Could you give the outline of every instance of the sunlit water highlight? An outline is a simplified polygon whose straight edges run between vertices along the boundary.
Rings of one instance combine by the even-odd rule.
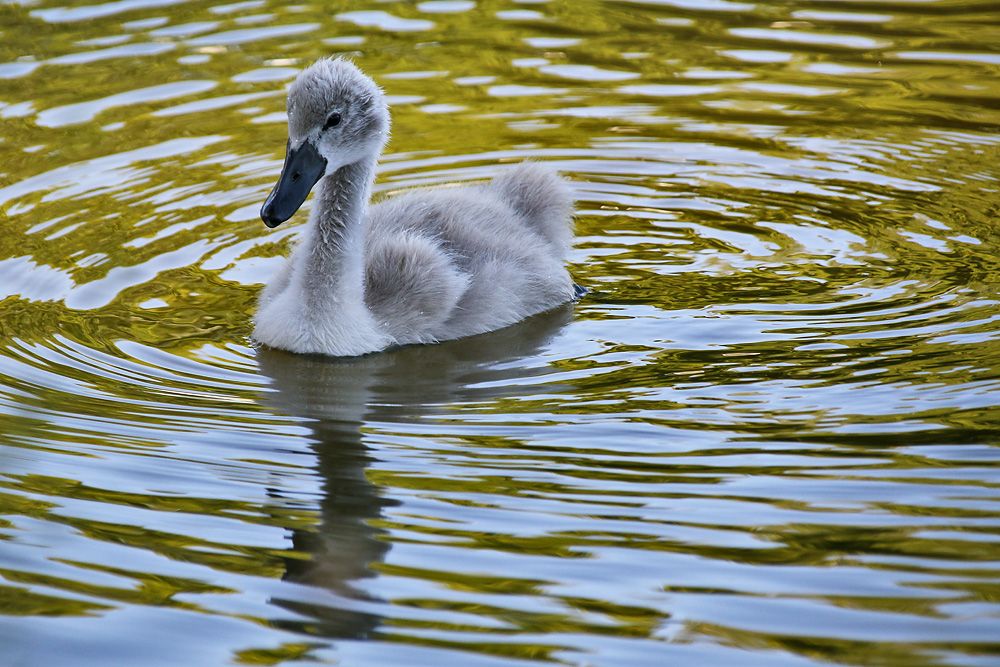
[[[995,6],[979,3],[512,2],[460,0],[317,4],[148,0],[65,5],[44,2],[0,4],[0,647],[1,665],[441,664],[706,665],[996,665],[1000,659],[1000,342],[998,215],[1000,68]],[[580,199],[572,273],[591,292],[578,303],[493,334],[350,360],[301,357],[250,346],[254,298],[301,227],[263,228],[256,211],[279,171],[284,145],[284,86],[312,59],[348,53],[386,89],[393,109],[393,133],[376,191],[486,178],[524,157],[551,162],[568,176]]]

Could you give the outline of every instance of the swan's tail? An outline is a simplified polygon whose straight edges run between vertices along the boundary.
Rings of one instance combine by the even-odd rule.
[[[572,218],[574,197],[570,186],[550,167],[541,163],[526,161],[512,167],[493,179],[493,186],[497,188],[501,196],[526,220],[530,227],[564,254],[568,249],[573,237]]]

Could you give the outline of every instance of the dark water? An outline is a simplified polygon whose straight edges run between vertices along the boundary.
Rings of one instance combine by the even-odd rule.
[[[4,665],[654,665],[1000,665],[1000,193],[1000,5],[989,2],[552,2],[447,1],[304,4],[148,0],[61,4],[44,1],[0,3],[0,662]],[[580,199],[572,274],[591,291],[580,303],[493,334],[347,361],[304,358],[250,346],[254,298],[301,227],[293,223],[268,232],[255,216],[284,156],[284,85],[317,56],[350,53],[391,95],[394,128],[377,191],[486,177],[527,156],[553,163],[571,179]]]

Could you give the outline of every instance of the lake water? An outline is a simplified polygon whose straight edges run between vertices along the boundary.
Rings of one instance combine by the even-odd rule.
[[[256,665],[900,665],[1000,665],[1000,27],[996,3],[679,0],[616,2],[464,0],[329,3],[29,0],[0,3],[0,664],[13,666]],[[347,360],[308,358],[253,347],[249,337],[256,296],[301,229],[302,215],[272,232],[256,216],[284,158],[284,86],[309,62],[348,53],[387,90],[394,115],[376,191],[485,178],[526,157],[554,164],[570,179],[580,201],[570,271],[590,292],[579,302],[490,335]]]

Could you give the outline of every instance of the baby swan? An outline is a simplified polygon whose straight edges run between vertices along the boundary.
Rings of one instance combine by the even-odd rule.
[[[410,191],[370,205],[377,161],[389,134],[389,113],[382,91],[350,61],[322,59],[301,73],[288,92],[288,146],[280,177],[261,208],[261,219],[272,229],[292,216],[316,185],[314,203],[301,238],[288,261],[261,293],[253,337],[262,344],[294,352],[346,356],[362,355],[395,345],[443,341],[498,329],[574,299],[576,289],[563,263],[572,239],[572,195],[567,183],[539,163],[521,163],[485,184]]]

